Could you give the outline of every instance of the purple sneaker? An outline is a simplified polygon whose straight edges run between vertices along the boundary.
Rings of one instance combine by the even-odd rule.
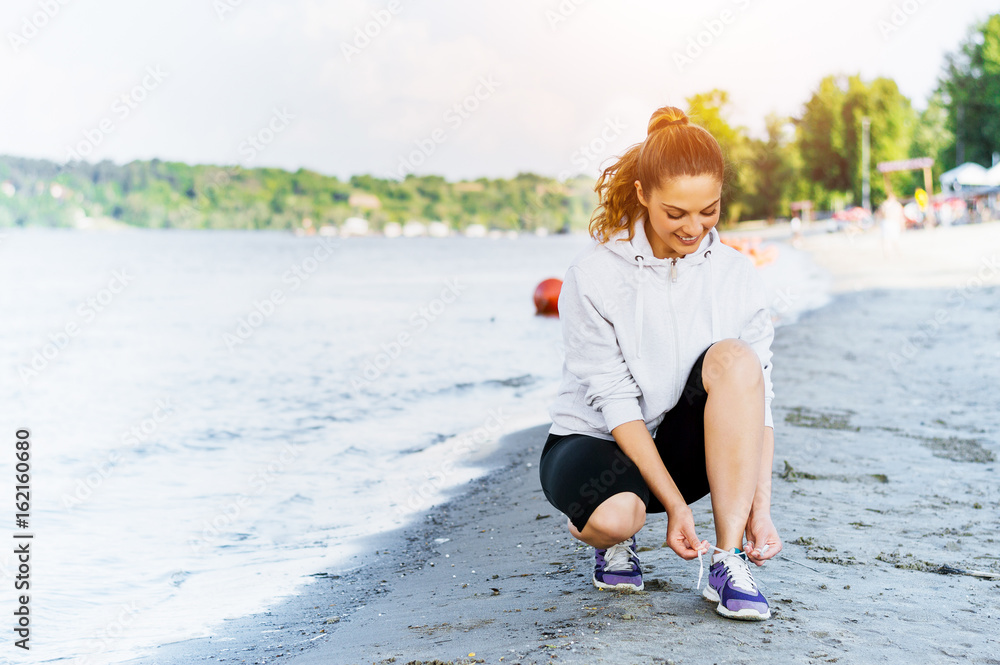
[[[759,590],[754,580],[745,553],[735,548],[729,552],[717,554],[721,559],[713,563],[710,569],[708,584],[703,591],[703,596],[710,601],[719,603],[716,608],[717,613],[727,618],[743,620],[765,620],[771,617],[767,600]]]
[[[597,549],[595,554],[596,564],[593,579],[595,586],[602,589],[629,591],[643,591],[643,584],[639,560],[635,552],[635,537],[632,538],[605,549]]]

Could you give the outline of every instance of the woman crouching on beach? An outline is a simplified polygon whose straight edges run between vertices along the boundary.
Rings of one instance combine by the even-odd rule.
[[[568,517],[571,535],[596,548],[595,586],[605,589],[641,590],[643,585],[635,538],[650,513],[667,512],[666,544],[688,561],[712,550],[712,563],[704,597],[717,603],[717,613],[733,619],[762,620],[771,617],[768,602],[758,588],[748,562],[760,566],[783,548],[769,511],[774,440],[771,411],[771,347],[773,328],[762,284],[750,259],[720,242],[717,229],[726,166],[717,140],[678,109],[666,106],[653,113],[645,140],[629,149],[596,183],[600,202],[590,224],[595,243],[574,260],[566,275],[559,300],[566,354],[561,389],[549,412],[553,423],[540,459],[540,479],[547,499]],[[716,534],[715,546],[698,538],[689,504],[710,493]]]

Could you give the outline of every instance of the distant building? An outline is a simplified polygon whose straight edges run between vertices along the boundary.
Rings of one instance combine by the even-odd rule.
[[[345,220],[340,230],[340,235],[345,237],[350,236],[363,236],[368,234],[369,230],[369,224],[367,220],[357,217],[350,217]]]
[[[383,234],[388,238],[399,238],[402,234],[402,226],[397,222],[387,222],[383,228]]]
[[[410,220],[405,223],[402,228],[403,237],[418,237],[427,235],[427,226],[422,222],[415,220]]]
[[[428,234],[432,237],[440,238],[449,236],[451,232],[450,226],[444,221],[431,221],[428,225]]]
[[[351,207],[363,209],[381,209],[381,201],[376,195],[360,192],[356,192],[349,195],[348,203]]]

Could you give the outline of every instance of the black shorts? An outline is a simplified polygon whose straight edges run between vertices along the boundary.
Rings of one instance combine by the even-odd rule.
[[[639,470],[614,441],[581,434],[558,435],[550,433],[541,454],[539,471],[542,488],[548,501],[567,516],[578,530],[582,530],[596,508],[609,497],[622,492],[633,492],[644,501],[648,513],[666,512],[663,506],[650,491]],[[705,454],[704,414],[707,396],[702,380],[702,367],[707,348],[698,358],[690,372],[681,398],[676,406],[666,413],[655,433],[654,441],[667,470],[688,504],[709,494]]]

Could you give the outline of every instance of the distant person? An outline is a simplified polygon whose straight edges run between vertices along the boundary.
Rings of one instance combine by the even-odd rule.
[[[891,259],[899,255],[899,239],[905,224],[905,217],[903,207],[892,193],[881,207],[881,233],[884,258]]]
[[[756,585],[749,563],[761,565],[783,548],[770,514],[773,439],[771,371],[773,328],[762,282],[750,259],[721,243],[717,229],[725,171],[723,156],[716,139],[675,107],[664,107],[653,113],[645,140],[631,148],[596,181],[600,204],[591,221],[592,246],[576,257],[566,274],[559,301],[566,351],[562,385],[549,411],[553,422],[540,459],[540,478],[546,498],[569,518],[569,534],[597,549],[593,584],[603,589],[642,590],[643,584],[635,537],[650,513],[667,513],[666,542],[673,551],[688,561],[712,551],[708,581],[703,594],[725,618],[760,620],[770,618],[769,603]],[[716,546],[697,536],[690,503],[711,494]]]
[[[790,228],[792,235],[792,245],[795,247],[800,247],[802,243],[802,221],[797,214],[790,219]]]
[[[952,213],[953,209],[949,201],[946,201],[939,209],[938,219],[941,226],[948,227],[952,225],[953,215]]]

